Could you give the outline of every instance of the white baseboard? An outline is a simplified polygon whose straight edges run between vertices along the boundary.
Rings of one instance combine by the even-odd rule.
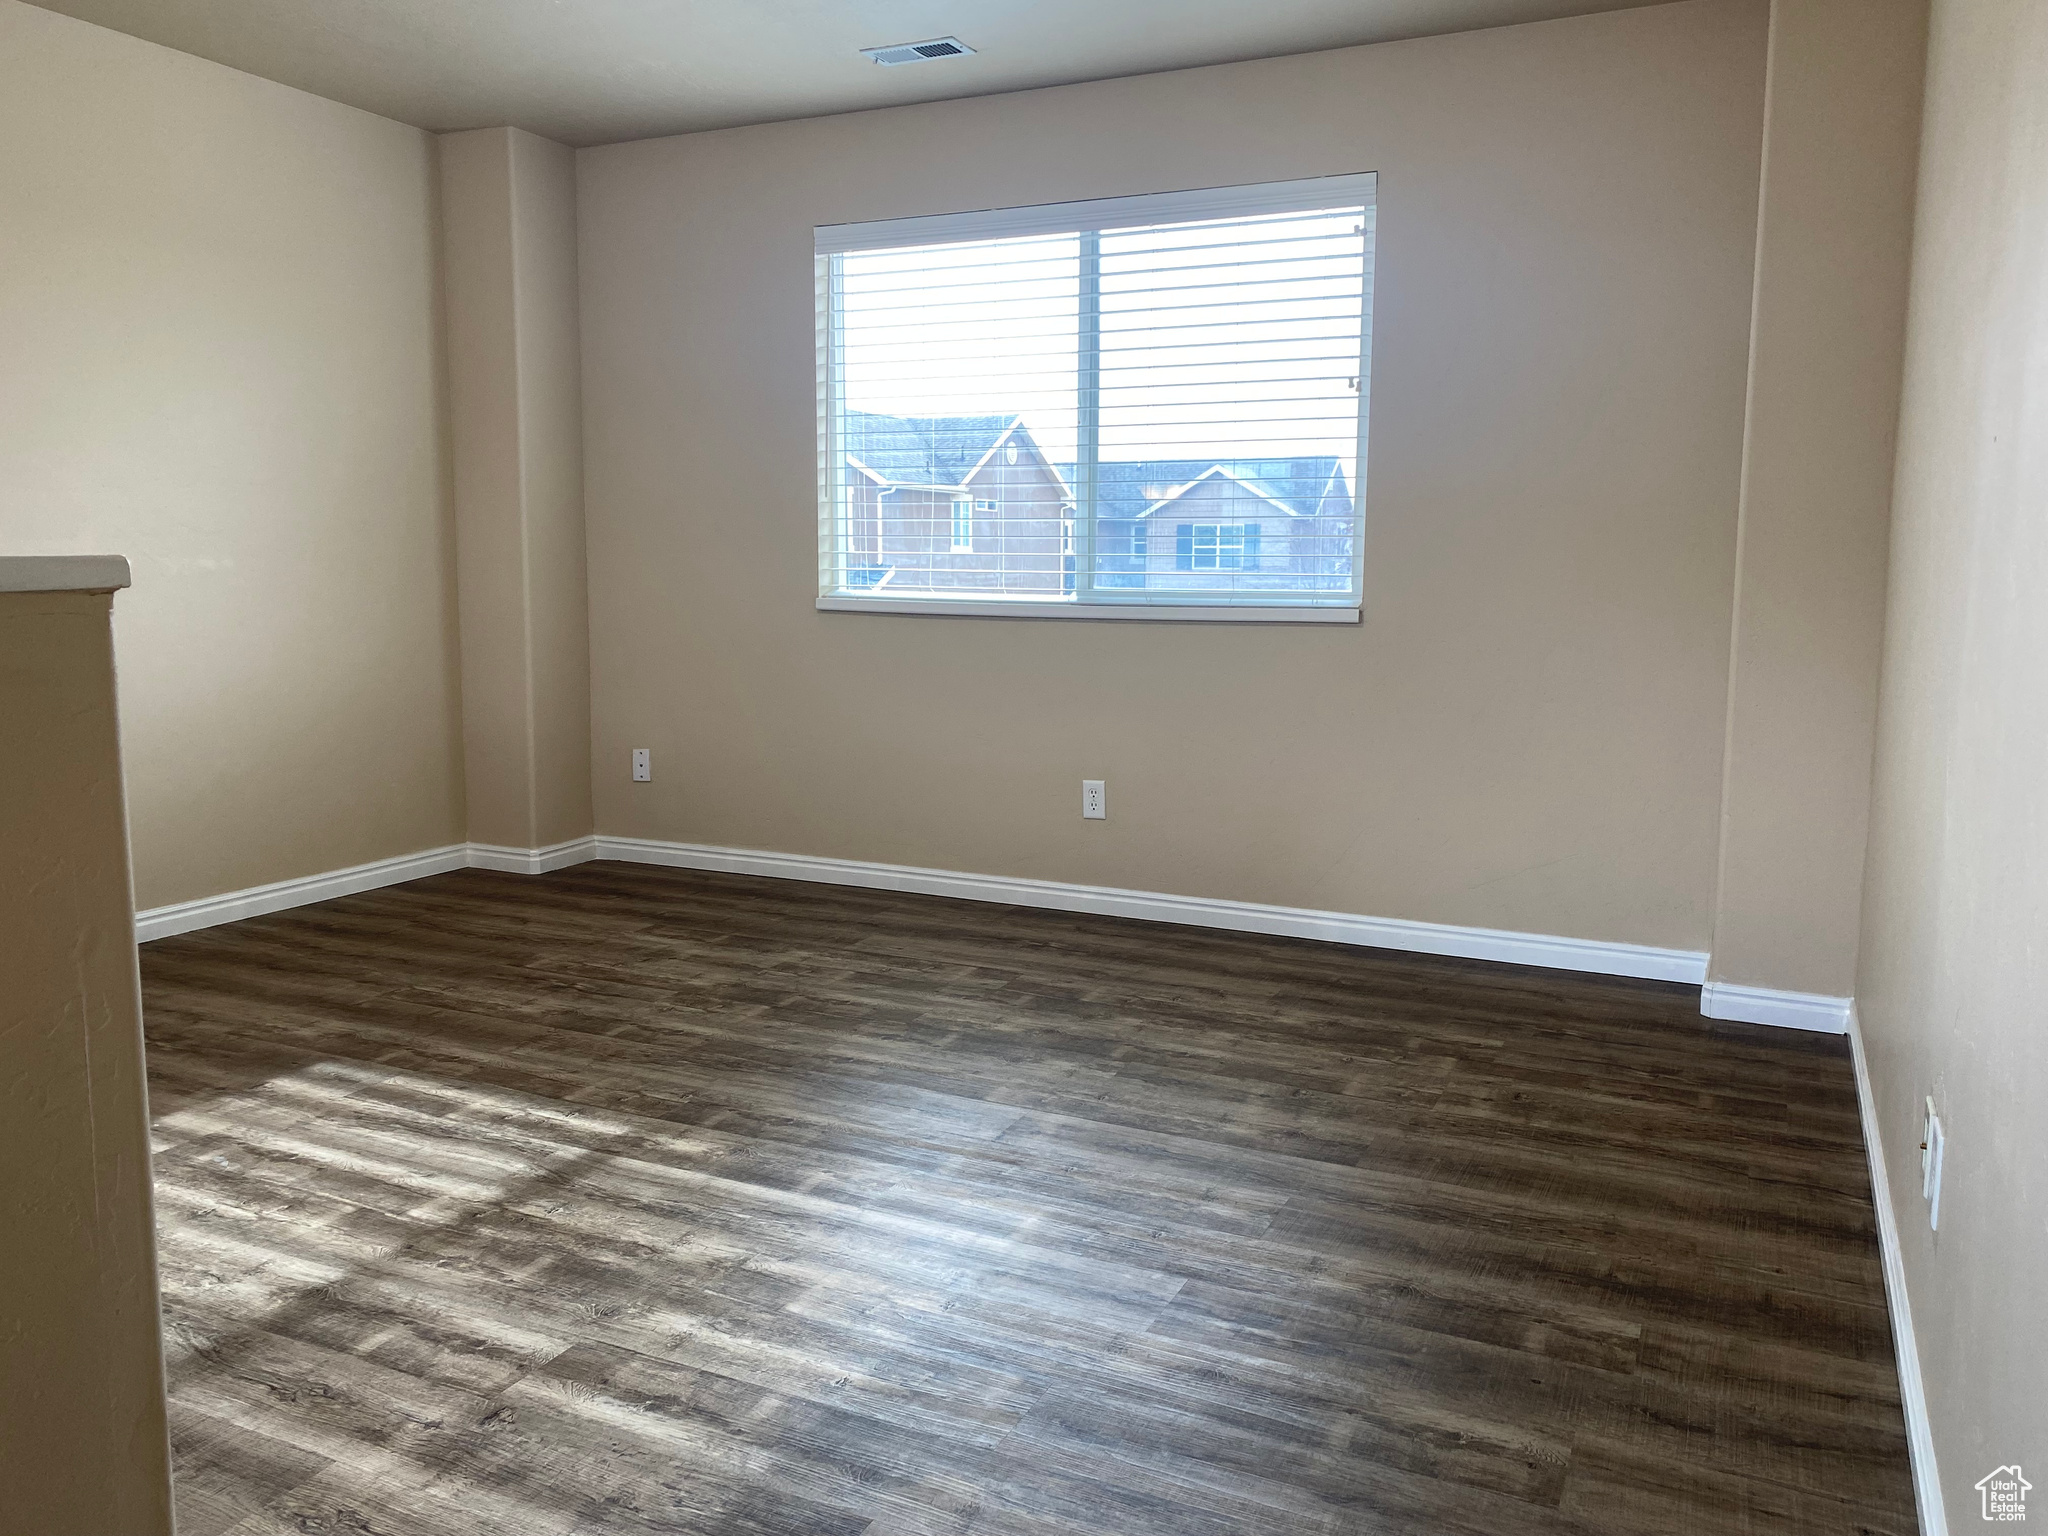
[[[1699,952],[1140,891],[771,852],[598,835],[531,850],[494,845],[462,844],[137,913],[138,940],[143,942],[468,867],[535,875],[599,859],[747,874],[1311,939],[1361,946],[1690,984],[1703,980],[1708,956]]]
[[[1860,1022],[1853,1004],[1848,1008],[1846,1029],[1851,1045],[1861,1124],[1867,1154],[1880,1246],[1882,1270],[1894,1342],[1921,1536],[1948,1536],[1945,1508],[1906,1282],[1901,1247]]]
[[[1702,988],[1701,1013],[1709,1018],[1745,1022],[1837,1034],[1848,1032],[1852,999],[1845,997],[1784,991],[1709,981]]]
[[[137,942],[145,942],[359,893],[462,868],[479,868],[523,874],[542,874],[595,858],[596,839],[588,837],[533,850],[472,843],[458,844],[188,902],[141,911],[136,914]]]
[[[598,858],[596,837],[585,837],[537,849],[529,849],[474,843],[468,844],[468,867],[512,873],[539,875]]]
[[[1595,973],[1696,984],[1705,977],[1705,953],[1214,899],[801,855],[599,835],[597,858],[935,895],[1072,912],[1080,912]]]
[[[469,845],[459,844],[383,860],[303,878],[283,881],[207,898],[141,911],[136,914],[136,934],[140,943],[318,902],[466,867],[469,862]]]

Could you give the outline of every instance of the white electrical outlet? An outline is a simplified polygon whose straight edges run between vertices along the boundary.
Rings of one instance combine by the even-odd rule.
[[[650,782],[652,777],[651,748],[637,748],[632,750],[632,781],[637,782]]]
[[[1928,1200],[1930,1229],[1938,1229],[1938,1222],[1945,1143],[1944,1130],[1930,1095],[1924,1100],[1922,1149],[1923,1195]]]
[[[1083,780],[1082,815],[1084,819],[1106,819],[1106,781],[1092,780]]]

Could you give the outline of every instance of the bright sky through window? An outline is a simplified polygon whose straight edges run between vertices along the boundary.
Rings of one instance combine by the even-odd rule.
[[[1361,210],[1336,213],[1289,214],[1112,232],[1101,235],[1102,457],[1135,460],[1211,455],[1232,460],[1325,453],[1343,460],[1356,481],[1360,298],[1366,263]],[[1075,460],[1080,306],[1080,235],[1064,234],[850,254],[842,258],[844,401],[852,409],[911,418],[1019,414],[1049,458],[1068,464]]]

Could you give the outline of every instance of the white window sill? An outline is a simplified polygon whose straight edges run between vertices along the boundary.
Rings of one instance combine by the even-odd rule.
[[[1362,611],[1356,606],[1312,606],[1296,604],[1126,604],[1054,602],[1027,599],[1005,601],[872,599],[864,597],[820,596],[815,603],[818,611],[972,618],[1004,618],[1308,624],[1360,624]]]

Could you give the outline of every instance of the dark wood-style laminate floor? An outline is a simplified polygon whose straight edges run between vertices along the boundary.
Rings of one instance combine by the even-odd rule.
[[[1697,990],[795,883],[594,863],[542,878],[465,871],[145,946],[143,956],[182,1536],[648,1536],[1214,1536],[1325,1533],[1899,1536],[1914,1530],[1907,1458],[1849,1062],[1839,1040],[1701,1021]]]

